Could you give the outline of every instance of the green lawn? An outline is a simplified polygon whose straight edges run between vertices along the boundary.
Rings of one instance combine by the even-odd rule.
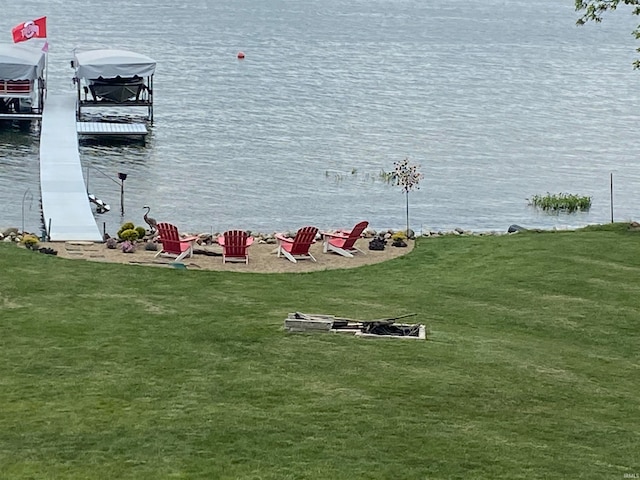
[[[390,262],[349,270],[296,274],[252,274],[182,270],[65,260],[0,243],[0,479],[442,479],[620,478],[640,473],[640,234],[628,231],[625,223],[573,232],[520,233],[508,236],[453,236],[419,240],[413,253]],[[283,333],[283,319],[292,311],[369,319],[416,313],[410,320],[428,325],[429,341],[358,338],[340,335]]]

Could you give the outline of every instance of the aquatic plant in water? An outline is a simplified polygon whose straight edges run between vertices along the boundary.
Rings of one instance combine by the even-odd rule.
[[[562,212],[573,213],[579,211],[588,211],[591,206],[591,197],[565,193],[553,194],[548,193],[545,195],[533,195],[529,201],[529,205],[543,210],[548,212],[557,213]]]
[[[325,170],[324,175],[326,179],[331,180],[338,184],[348,180],[356,180],[365,183],[374,183],[378,181],[388,184],[392,183],[394,172],[386,172],[382,170],[379,172],[360,172],[357,168],[353,167],[350,171],[344,172],[329,170]]]

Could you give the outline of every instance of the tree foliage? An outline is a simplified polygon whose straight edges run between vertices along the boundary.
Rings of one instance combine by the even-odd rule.
[[[608,11],[615,11],[619,6],[624,5],[633,6],[632,15],[640,15],[640,0],[591,0],[587,1],[581,0],[575,0],[575,7],[577,12],[582,12],[582,16],[576,22],[579,26],[583,25],[591,21],[597,23],[601,23],[603,14]],[[640,24],[632,32],[636,39],[640,39]],[[640,68],[640,60],[636,60],[633,64],[635,69]],[[635,50],[640,53],[640,47]]]

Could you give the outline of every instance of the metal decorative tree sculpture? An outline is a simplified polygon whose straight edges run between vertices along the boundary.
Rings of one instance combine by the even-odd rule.
[[[420,164],[410,164],[408,158],[406,158],[402,161],[394,162],[395,169],[393,175],[393,184],[401,187],[405,193],[406,203],[406,233],[409,237],[409,192],[414,189],[419,189],[419,183],[424,177],[424,175],[418,171]]]

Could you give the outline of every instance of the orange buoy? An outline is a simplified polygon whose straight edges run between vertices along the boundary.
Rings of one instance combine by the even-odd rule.
[[[241,51],[237,54],[237,58],[239,59],[243,59],[245,58],[245,54]]]

